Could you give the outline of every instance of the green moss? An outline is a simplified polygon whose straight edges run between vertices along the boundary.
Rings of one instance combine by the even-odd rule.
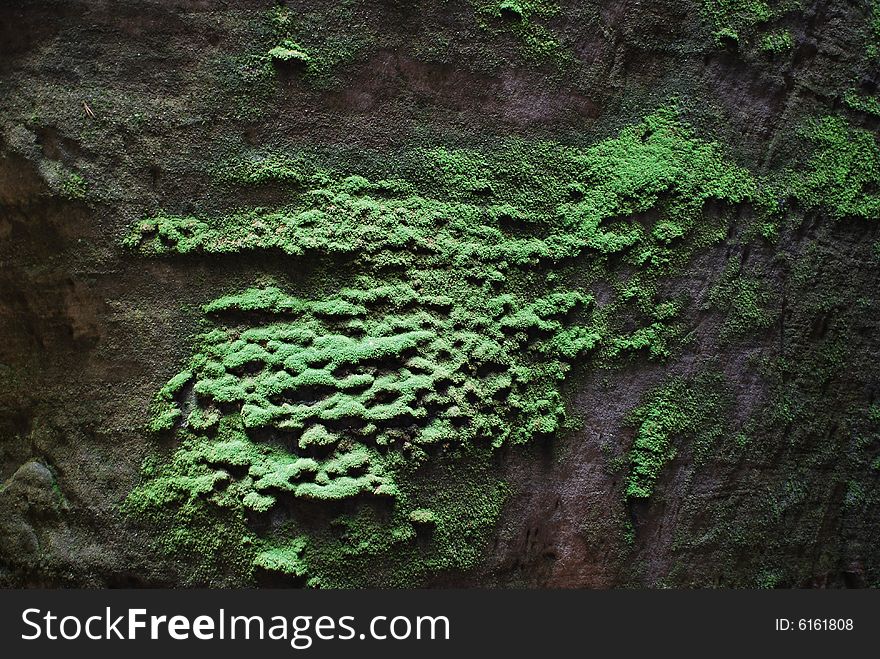
[[[779,54],[791,50],[794,44],[791,33],[786,30],[781,30],[765,34],[761,37],[760,48],[762,51],[774,54]]]
[[[403,167],[370,177],[280,157],[224,168],[224,181],[257,186],[268,178],[289,185],[293,201],[272,209],[247,209],[212,217],[188,217],[161,213],[137,223],[124,242],[147,255],[274,251],[294,257],[309,255],[350,258],[357,275],[349,285],[329,285],[321,298],[299,297],[273,285],[257,287],[219,297],[203,307],[216,326],[198,339],[195,356],[158,394],[154,429],[175,432],[182,442],[170,461],[149,473],[130,499],[133,511],[151,511],[175,538],[185,532],[177,522],[176,507],[203,507],[204,521],[219,524],[228,516],[252,569],[276,571],[322,586],[425,583],[435,571],[473,568],[497,516],[505,494],[491,467],[495,449],[558,435],[570,424],[562,387],[572,370],[592,364],[608,368],[641,356],[665,360],[678,347],[682,331],[678,318],[687,301],[659,297],[658,281],[684,268],[693,253],[725,236],[724,215],[703,213],[708,203],[763,203],[759,184],[746,170],[726,162],[718,145],[697,139],[672,109],[663,109],[586,150],[517,140],[485,152],[437,147],[420,149],[402,159]],[[677,397],[674,418],[650,416],[634,454],[630,496],[646,496],[660,464],[669,457],[674,432],[696,432],[697,403]],[[615,290],[611,300],[598,307],[586,287],[605,278]],[[611,264],[623,262],[634,273],[624,281],[608,275]]]
[[[432,525],[436,525],[437,521],[437,517],[434,512],[428,509],[417,509],[410,511],[409,520],[415,524]]]
[[[373,184],[363,178],[359,188],[352,189],[350,176],[303,193],[295,204],[275,210],[250,209],[210,219],[160,214],[136,224],[125,243],[149,254],[204,252],[219,253],[272,248],[295,256],[311,251],[356,253],[365,263],[380,267],[398,260],[403,250],[415,250],[434,266],[457,268],[476,266],[475,276],[488,279],[499,267],[521,266],[543,260],[562,260],[589,250],[608,255],[622,253],[636,265],[662,268],[677,260],[683,251],[674,243],[676,238],[704,229],[696,225],[706,203],[713,199],[737,203],[758,198],[759,190],[749,172],[724,162],[718,145],[696,141],[670,110],[650,116],[644,123],[624,130],[618,137],[581,152],[542,144],[530,151],[521,144],[493,155],[491,162],[466,151],[429,150],[417,156],[422,167],[434,176],[418,183],[433,187],[435,196],[397,195],[384,180]],[[647,231],[635,215],[659,208],[664,216],[657,231]],[[527,234],[543,227],[546,237],[516,236],[517,209],[528,209]],[[527,174],[549,152],[549,178],[537,180]],[[525,156],[517,164],[514,155]]]
[[[868,26],[868,30],[866,51],[869,57],[873,59],[880,57],[880,2],[877,0],[870,0],[869,5]]]
[[[321,5],[297,10],[284,6],[275,6],[268,13],[269,30],[273,40],[267,55],[273,60],[282,64],[294,64],[301,68],[306,79],[319,86],[331,85],[342,67],[355,61],[375,45],[379,36],[376,30],[365,25],[359,18],[357,3],[346,0],[328,5]]]
[[[773,29],[773,24],[794,11],[802,11],[805,6],[803,0],[702,0],[703,17],[712,29],[712,34],[716,47],[747,46],[756,48],[760,52],[776,55],[792,50],[794,43],[792,35],[788,29]]]
[[[708,304],[726,315],[718,338],[724,343],[743,337],[759,335],[770,327],[774,318],[771,308],[772,297],[762,280],[753,274],[743,271],[739,257],[729,259],[718,282],[711,290],[708,299]]]
[[[738,44],[740,39],[739,33],[734,29],[727,27],[723,27],[716,30],[713,34],[713,39],[716,46],[720,48]]]
[[[757,576],[756,583],[757,588],[764,589],[773,589],[778,587],[784,580],[784,576],[781,571],[769,570],[764,570]]]
[[[721,31],[734,35],[743,28],[750,28],[758,24],[763,23],[771,19],[773,15],[772,5],[764,0],[703,0],[703,10],[704,14],[715,28],[717,33]]]
[[[257,554],[255,561],[256,566],[271,572],[278,572],[297,577],[304,577],[306,568],[301,555],[307,544],[306,538],[295,538],[291,543],[281,546],[277,546]]]
[[[876,426],[880,427],[880,403],[875,403],[869,407],[866,411],[866,416],[869,421]]]
[[[576,293],[558,293],[521,305],[516,313],[508,309],[514,298],[497,297],[485,301],[487,309],[461,299],[458,306],[446,299],[424,298],[420,309],[395,311],[395,307],[420,298],[414,289],[401,285],[382,294],[380,285],[370,289],[343,289],[339,298],[310,301],[285,296],[279,289],[254,289],[207,304],[206,311],[213,314],[248,311],[296,318],[207,333],[202,339],[202,348],[186,371],[204,414],[213,415],[233,404],[246,429],[273,428],[301,434],[300,446],[329,445],[347,437],[360,437],[367,426],[381,424],[407,427],[406,439],[414,445],[490,440],[496,443],[527,441],[537,427],[557,428],[565,412],[560,405],[539,406],[533,402],[558,400],[554,385],[570,367],[570,362],[591,349],[598,339],[594,333],[566,331],[559,319],[586,306],[590,300]],[[374,438],[380,445],[393,441],[393,434]],[[166,390],[181,388],[178,378],[160,394],[164,402]],[[344,432],[328,432],[327,426],[345,426]],[[351,316],[361,317],[352,334]],[[185,416],[189,409],[184,405],[176,417]]]
[[[62,194],[71,199],[84,199],[87,192],[87,182],[81,175],[75,172],[70,172],[64,179],[61,186]]]
[[[853,90],[849,90],[843,95],[843,100],[846,105],[852,109],[876,116],[880,118],[880,101],[875,97],[868,97],[860,95]]]
[[[880,152],[875,135],[870,131],[850,127],[843,118],[828,116],[809,124],[804,133],[816,146],[804,172],[793,175],[790,180],[790,193],[805,209],[825,211],[833,218],[853,217],[872,220],[880,216],[880,194],[877,189],[880,184]]]
[[[228,490],[229,474],[221,469],[214,469],[199,461],[190,449],[194,443],[185,440],[171,460],[152,459],[144,463],[144,473],[150,477],[145,483],[130,494],[123,506],[126,512],[154,525],[158,532],[154,541],[160,551],[170,556],[186,560],[189,572],[181,577],[184,583],[222,583],[228,579],[234,582],[250,578],[258,548],[251,541],[252,537],[234,484]]]
[[[291,63],[308,64],[311,59],[308,54],[303,51],[299,45],[286,38],[281,45],[276,46],[269,50],[268,55],[274,60],[281,62]]]
[[[471,568],[481,555],[506,491],[492,475],[491,456],[484,448],[459,454],[439,454],[429,467],[394,457],[384,463],[391,478],[401,485],[393,491],[360,490],[345,471],[362,467],[354,455],[323,462],[290,463],[281,449],[256,446],[231,424],[225,424],[214,443],[201,438],[186,439],[171,461],[144,469],[152,477],[130,495],[125,506],[131,513],[153,520],[162,531],[157,542],[162,550],[173,555],[184,555],[199,568],[186,582],[196,584],[231,571],[245,577],[257,569],[307,580],[309,585],[327,587],[401,586],[422,582],[436,571]],[[343,513],[327,509],[317,517],[309,508],[290,507],[291,496],[306,501],[326,501],[341,497],[351,501]],[[255,536],[248,523],[277,514],[282,502],[290,513],[278,529]],[[295,486],[294,479],[315,476],[315,483]],[[427,544],[417,539],[424,530]]]
[[[517,35],[522,41],[530,57],[539,59],[552,58],[565,59],[566,55],[558,39],[547,25],[547,21],[560,14],[560,7],[556,2],[544,0],[470,0],[476,12],[481,26],[491,32],[510,32]]]
[[[651,496],[662,468],[677,455],[677,441],[687,436],[693,440],[698,451],[706,451],[726,430],[726,408],[728,404],[724,391],[722,376],[706,373],[690,380],[674,379],[648,395],[646,400],[631,413],[631,421],[637,425],[637,433],[629,454],[630,467],[626,487],[626,498],[631,499],[643,499]]]

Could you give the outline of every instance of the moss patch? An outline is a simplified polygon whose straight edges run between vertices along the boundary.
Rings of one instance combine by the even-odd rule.
[[[131,507],[160,517],[173,538],[181,535],[175,510],[182,505],[234,530],[253,571],[278,571],[315,585],[416,584],[440,570],[473,568],[497,516],[504,494],[491,469],[495,449],[559,435],[570,421],[561,386],[574,368],[611,367],[639,355],[665,360],[682,339],[677,319],[687,299],[662,299],[658,282],[685,267],[694,252],[725,237],[724,214],[705,214],[706,205],[764,204],[760,183],[748,171],[726,162],[719,146],[697,139],[672,109],[665,109],[584,151],[545,143],[512,142],[493,153],[428,147],[412,157],[422,175],[398,171],[376,180],[276,156],[224,170],[225,181],[256,186],[268,180],[289,185],[295,200],[277,208],[246,209],[207,218],[160,213],[133,226],[125,244],[149,256],[276,251],[294,259],[308,255],[349,259],[355,273],[348,284],[328,283],[324,297],[299,297],[276,286],[255,287],[218,298],[203,308],[216,326],[201,337],[192,361],[158,394],[154,429],[175,432],[183,441],[176,453],[132,494]],[[661,465],[671,457],[675,433],[712,433],[712,401],[691,399],[676,385],[636,414],[643,428],[633,454],[629,496],[647,497]],[[355,580],[346,565],[372,561],[379,555],[388,562]],[[598,306],[589,288],[599,283],[612,286],[613,298]],[[622,263],[630,274],[615,275]]]
[[[631,413],[631,421],[637,425],[637,433],[629,455],[630,466],[626,486],[626,498],[631,499],[644,499],[651,496],[662,468],[677,455],[677,442],[689,437],[698,450],[706,451],[725,432],[728,402],[723,385],[723,379],[716,374],[706,373],[692,379],[674,379],[649,394],[644,402]]]

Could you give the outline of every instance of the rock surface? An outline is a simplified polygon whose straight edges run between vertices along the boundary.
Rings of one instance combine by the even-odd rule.
[[[876,134],[880,126],[880,6],[876,2],[742,1],[489,2],[266,2],[9,0],[0,14],[0,586],[345,585],[328,547],[369,565],[412,550],[418,569],[381,567],[356,585],[584,587],[880,587],[880,163]],[[594,247],[553,260],[538,260],[525,275],[500,270],[522,306],[555,290],[557,278],[591,299],[586,326],[599,342],[559,361],[567,372],[558,385],[566,412],[559,428],[470,457],[446,448],[433,485],[417,472],[400,501],[446,501],[447,484],[498,483],[498,499],[473,495],[482,516],[470,523],[465,505],[436,513],[415,502],[406,521],[391,521],[400,544],[360,553],[344,536],[361,532],[359,510],[385,510],[383,502],[287,500],[273,489],[271,519],[224,502],[206,527],[231,540],[246,559],[223,562],[225,539],[188,555],[170,540],[167,515],[133,513],[132,503],[187,439],[193,423],[151,430],[158,392],[203,348],[196,336],[213,328],[202,306],[246,288],[277,286],[317,301],[369,271],[414,286],[420,303],[444,286],[369,260],[372,243],[293,253],[245,235],[249,248],[183,247],[137,228],[158,218],[198,218],[216,231],[217,245],[234,239],[243,208],[272,228],[268,209],[288,209],[308,192],[381,204],[405,197],[418,214],[434,199],[491,214],[510,238],[554,236],[559,209],[590,201],[592,188],[621,179],[613,167],[588,169],[603,143],[614,158],[631,126],[646,126],[642,140],[652,149],[655,127],[673,145],[654,168],[633,174],[638,195],[661,179],[650,204],[621,198],[602,226],[637,232],[640,246],[670,259],[648,277],[634,253]],[[686,157],[672,167],[672,153],[711,144],[719,153],[706,161],[744,186],[700,197],[699,222],[663,229],[677,195],[700,194]],[[216,497],[254,476],[254,462],[210,461]],[[646,492],[635,475],[647,451],[661,463]],[[520,189],[548,191],[550,201],[521,201]],[[409,425],[396,435],[407,450],[419,439]],[[510,163],[530,153],[528,182]],[[447,149],[449,161],[419,159],[432,149]],[[491,475],[468,482],[469,461]],[[429,545],[443,541],[451,548],[434,559]],[[633,345],[644,326],[661,332]],[[547,223],[527,224],[540,205]],[[509,202],[523,212],[484,210]],[[168,511],[186,503],[169,495]],[[629,282],[650,294],[626,293]],[[298,527],[285,526],[296,507]]]

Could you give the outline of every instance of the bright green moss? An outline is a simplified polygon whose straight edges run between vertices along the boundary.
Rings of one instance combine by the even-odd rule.
[[[125,243],[146,255],[275,252],[291,256],[345,257],[356,276],[329,282],[321,295],[302,296],[269,284],[229,293],[205,304],[204,311],[216,327],[199,338],[195,356],[157,395],[153,430],[175,433],[180,442],[169,460],[145,465],[143,484],[129,497],[128,509],[158,525],[163,550],[205,556],[193,581],[226,573],[210,552],[228,552],[240,578],[267,572],[318,587],[427,584],[438,571],[467,570],[478,564],[506,495],[494,471],[495,449],[561,434],[570,423],[563,389],[572,372],[640,359],[668,359],[688,339],[683,317],[691,300],[661,296],[664,279],[682,270],[698,250],[725,239],[729,206],[751,203],[758,233],[778,224],[786,192],[802,208],[834,217],[875,217],[877,157],[874,137],[831,117],[809,127],[817,147],[804,167],[781,180],[758,179],[725,159],[720,146],[697,139],[672,110],[661,110],[614,136],[586,149],[512,140],[486,151],[427,146],[404,154],[391,165],[354,173],[302,155],[262,154],[219,169],[224,185],[284,185],[290,200],[271,208],[247,208],[214,216],[184,217],[163,212],[134,225]],[[638,430],[627,460],[626,499],[650,498],[661,473],[686,439],[698,460],[726,433],[728,400],[721,376],[672,380],[650,394],[630,418]],[[772,298],[758,273],[746,272],[732,259],[708,299],[725,317],[719,339],[738,340],[770,326]],[[803,378],[820,383],[843,361],[842,347],[834,343]],[[772,423],[792,423],[805,413],[786,389],[774,402]],[[737,451],[755,450],[754,427],[730,435]],[[598,304],[592,285],[610,290]]]
[[[512,141],[492,153],[429,147],[408,155],[401,168],[373,178],[273,157],[270,170],[297,174],[265,177],[266,160],[244,161],[224,180],[256,185],[269,180],[289,184],[293,201],[270,209],[245,209],[210,218],[160,214],[135,224],[125,243],[147,255],[273,251],[289,255],[347,256],[358,274],[349,285],[332,287],[320,298],[299,297],[272,285],[222,295],[203,309],[217,326],[200,337],[191,363],[158,394],[155,430],[173,431],[184,441],[169,462],[152,470],[130,499],[132,509],[154,515],[173,537],[186,537],[174,511],[179,507],[205,508],[199,514],[219,525],[228,517],[252,570],[269,570],[324,586],[421,584],[436,570],[469,569],[478,559],[505,496],[492,471],[493,450],[559,434],[569,423],[562,387],[572,370],[591,364],[607,367],[641,356],[665,360],[678,346],[683,333],[678,318],[687,301],[659,297],[658,281],[686,266],[692,253],[725,237],[724,213],[706,216],[706,204],[764,203],[758,183],[746,170],[726,162],[718,145],[698,140],[672,110],[662,110],[587,150]],[[707,412],[677,393],[648,415],[634,453],[630,496],[647,496],[660,465],[669,457],[674,433],[692,431]],[[615,295],[599,306],[587,287],[607,278]],[[622,281],[607,274],[611,263],[626,263],[633,275]]]
[[[298,537],[288,544],[281,546],[277,546],[256,555],[255,562],[256,566],[271,572],[278,572],[297,577],[304,577],[306,573],[306,567],[302,558],[302,553],[307,543],[306,538]]]
[[[735,30],[729,27],[723,27],[716,30],[712,35],[715,45],[720,48],[738,44],[740,39],[739,33]]]
[[[835,219],[850,217],[872,220],[880,216],[880,194],[877,189],[880,184],[880,152],[875,135],[870,131],[850,127],[843,118],[829,116],[813,122],[807,127],[805,134],[815,145],[815,150],[806,167],[805,172],[792,175],[790,179],[790,193],[805,209],[825,212]]]
[[[488,280],[501,268],[566,259],[590,249],[605,255],[624,253],[635,265],[665,267],[684,253],[674,242],[689,232],[706,230],[698,225],[705,204],[713,199],[736,203],[756,199],[759,191],[749,172],[724,162],[717,145],[695,141],[671,111],[661,111],[637,126],[626,129],[617,137],[580,152],[562,148],[548,160],[549,178],[536,180],[529,173],[549,148],[542,144],[520,164],[505,159],[512,154],[500,152],[492,162],[478,160],[470,152],[426,151],[421,164],[425,171],[437,172],[436,198],[412,194],[393,196],[383,182],[371,183],[364,179],[354,193],[348,179],[303,193],[291,206],[273,210],[251,209],[209,219],[161,214],[138,223],[125,242],[151,254],[203,252],[219,253],[271,249],[298,256],[307,252],[354,253],[367,264],[378,268],[399,261],[402,251],[421,255],[414,264],[456,269],[477,268],[473,275]],[[658,229],[649,232],[635,216],[655,208],[663,210]],[[533,235],[539,227],[545,234],[540,240]],[[517,223],[527,235],[518,236]],[[487,208],[484,198],[494,202]]]
[[[560,43],[545,22],[560,13],[560,8],[555,2],[543,0],[471,0],[483,28],[492,31],[509,31],[517,35],[522,41],[529,56],[540,59],[552,57],[563,58],[564,54]]]
[[[698,450],[705,450],[726,431],[725,413],[727,405],[720,376],[706,373],[689,380],[675,379],[649,394],[645,402],[631,413],[631,421],[637,425],[637,433],[629,455],[630,468],[626,488],[626,498],[631,499],[644,499],[651,496],[662,468],[677,455],[677,442],[687,435],[692,438]]]
[[[268,53],[269,58],[284,65],[297,65],[307,79],[321,86],[329,84],[342,66],[353,62],[377,42],[378,34],[357,19],[357,3],[344,1],[297,10],[284,6],[275,6],[268,12],[268,22],[273,41]]]
[[[64,179],[61,188],[62,194],[71,199],[84,199],[87,192],[87,184],[84,178],[76,172],[68,173]]]
[[[853,90],[849,90],[844,94],[843,101],[849,108],[879,117],[880,117],[880,100],[872,96],[864,96],[859,94]]]
[[[762,51],[775,54],[779,54],[791,50],[794,44],[791,33],[786,30],[781,30],[768,33],[762,36],[760,43],[760,47]]]
[[[409,517],[412,522],[416,524],[436,525],[437,521],[437,517],[431,510],[425,509],[415,509],[410,513]]]
[[[463,299],[449,314],[449,303],[442,298],[438,306],[428,297],[417,310],[394,311],[401,303],[418,297],[415,291],[399,285],[400,297],[373,297],[367,290],[346,289],[338,299],[307,301],[285,296],[277,289],[251,290],[241,295],[222,298],[205,306],[211,314],[247,311],[293,317],[204,335],[202,348],[187,370],[203,414],[212,417],[234,405],[245,429],[273,428],[302,434],[299,445],[326,445],[361,436],[368,425],[406,426],[408,439],[413,445],[488,440],[498,443],[527,441],[535,428],[548,425],[544,411],[534,421],[517,417],[532,410],[528,400],[556,400],[555,384],[570,367],[568,363],[589,351],[600,338],[594,333],[566,330],[559,319],[587,306],[590,300],[577,293],[558,293],[518,306],[519,311],[510,311],[505,299],[485,299],[486,308]],[[351,335],[349,318],[352,314],[365,317]],[[181,385],[179,376],[162,392],[179,389]],[[379,435],[376,439],[381,445],[392,439]],[[330,434],[327,426],[345,428]],[[369,308],[360,304],[374,298]],[[565,415],[561,406],[553,414]],[[555,429],[560,420],[548,422]]]
[[[467,569],[474,566],[485,553],[489,533],[495,524],[506,490],[493,474],[491,454],[484,448],[459,454],[440,455],[429,464],[418,466],[403,462],[396,472],[401,492],[390,515],[380,507],[365,505],[334,520],[330,531],[313,534],[304,555],[310,564],[310,585],[323,587],[344,586],[361,586],[379,583],[397,587],[426,582],[433,574]]]
[[[280,46],[276,46],[269,50],[268,55],[274,60],[287,63],[295,63],[303,65],[307,65],[311,58],[303,51],[299,45],[288,39],[285,39]]]
[[[393,457],[386,465],[401,489],[383,493],[374,490],[357,500],[358,490],[348,488],[356,478],[340,476],[342,470],[359,467],[356,459],[329,467],[334,493],[355,503],[341,513],[329,509],[317,519],[314,510],[289,505],[293,498],[328,502],[329,496],[313,497],[322,486],[320,472],[306,493],[290,490],[290,479],[314,473],[316,464],[290,464],[279,449],[258,448],[240,434],[217,453],[207,450],[202,439],[185,441],[172,460],[158,467],[144,466],[152,478],[130,495],[125,505],[130,512],[154,521],[163,531],[158,540],[163,550],[173,555],[186,555],[199,569],[186,579],[188,584],[234,571],[240,577],[265,571],[300,579],[312,586],[329,587],[404,586],[422,582],[437,571],[468,569],[480,558],[506,492],[492,473],[491,455],[484,449],[440,455],[429,465]],[[248,524],[277,514],[281,506],[289,512],[283,525],[269,532],[255,535]],[[218,469],[210,464],[223,464],[222,455],[234,444],[235,467],[247,467],[246,476],[234,476],[231,469]],[[221,436],[236,437],[237,430],[221,429]]]

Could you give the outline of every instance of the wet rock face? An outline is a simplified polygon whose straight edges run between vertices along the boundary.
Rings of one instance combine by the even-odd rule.
[[[877,95],[880,8],[875,3],[741,2],[415,2],[225,4],[158,0],[145,3],[5,2],[0,18],[0,585],[108,585],[860,587],[880,585],[880,385],[878,369],[880,249],[880,99]]]

